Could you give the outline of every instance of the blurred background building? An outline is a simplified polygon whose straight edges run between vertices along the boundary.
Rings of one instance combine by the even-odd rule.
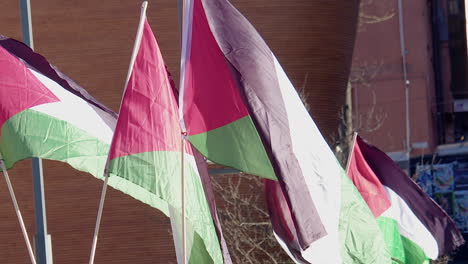
[[[403,168],[410,171],[411,176],[450,214],[461,230],[468,234],[468,99],[467,34],[466,17],[468,5],[464,0],[414,0],[410,1],[396,0],[361,0],[361,12],[350,77],[347,104],[343,117],[348,139],[351,132],[356,131],[367,140],[386,152]]]
[[[353,125],[364,137],[386,151],[396,160],[404,160],[409,148],[411,157],[434,153],[441,148],[455,147],[454,143],[461,143],[468,140],[468,107],[467,58],[465,4],[463,0],[451,0],[383,1],[363,0],[360,5],[364,5],[354,53],[351,77]],[[408,103],[409,116],[407,116],[407,99]]]

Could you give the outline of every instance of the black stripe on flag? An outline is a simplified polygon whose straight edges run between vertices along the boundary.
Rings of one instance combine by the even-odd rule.
[[[288,125],[288,120],[277,77],[271,50],[251,24],[228,1],[222,0],[217,1],[197,0],[194,9],[202,3],[212,32],[226,58],[237,73],[234,78],[238,77],[239,90],[245,101],[247,107],[267,151],[291,211],[301,248],[305,249],[315,241],[323,237],[327,234],[310,194],[298,161],[293,151],[291,137]]]

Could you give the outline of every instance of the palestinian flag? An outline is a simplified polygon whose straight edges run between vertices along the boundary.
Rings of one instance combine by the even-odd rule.
[[[180,219],[182,214],[181,184],[181,169],[182,135],[178,120],[178,107],[162,57],[156,40],[143,12],[135,45],[137,48],[135,60],[132,64],[129,77],[124,94],[114,136],[109,153],[108,172],[133,184],[131,189],[127,190],[132,196],[137,197],[161,210],[167,215]],[[188,258],[190,263],[223,263],[223,256],[200,176],[198,172],[195,158],[191,147],[188,143],[184,148],[185,198],[185,205]]]
[[[348,175],[352,180],[369,206],[383,233],[388,247],[394,260],[398,263],[418,264],[423,263],[428,263],[428,259],[435,259],[439,256],[449,253],[464,243],[463,237],[450,217],[413,181],[384,153],[375,147],[364,142],[360,137],[356,136],[348,167]]]
[[[42,56],[33,52],[27,45],[0,35],[0,152],[3,157],[7,168],[11,168],[18,161],[32,157],[36,157],[66,162],[76,169],[88,172],[96,176],[102,173],[109,148],[116,120],[116,114],[98,102],[82,88],[54,67]]]
[[[36,53],[23,43],[0,35],[0,150],[7,168],[12,168],[17,161],[32,157],[37,157],[65,162],[69,164],[76,169],[87,172],[98,178],[102,179],[116,122],[116,114],[97,101],[81,87],[62,73],[42,56]],[[160,209],[168,215],[170,206],[164,201],[139,185],[120,177],[111,174],[107,184],[153,207]],[[217,227],[216,232],[220,238],[224,249],[223,254],[229,258],[218,220],[214,200],[210,202],[210,209]],[[213,197],[209,179],[202,165],[203,159],[198,158],[200,174],[203,178],[204,188],[207,196]],[[181,171],[176,166],[174,170]]]
[[[181,126],[186,130],[189,140],[201,153],[214,162],[228,166],[278,182],[282,200],[287,207],[280,208],[268,203],[272,222],[280,224],[283,232],[274,225],[276,233],[295,256],[301,256],[314,263],[389,263],[390,259],[381,233],[369,209],[339,164],[303,105],[296,91],[270,49],[249,22],[226,0],[186,0],[184,14],[180,101]],[[267,186],[267,197],[277,194],[271,194]],[[288,216],[292,221],[283,221]]]

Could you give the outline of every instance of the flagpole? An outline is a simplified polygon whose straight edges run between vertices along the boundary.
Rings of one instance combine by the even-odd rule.
[[[185,122],[183,116],[184,109],[184,105],[183,101],[185,90],[185,68],[187,59],[190,57],[189,41],[191,33],[190,34],[191,29],[190,29],[192,13],[193,4],[193,0],[182,0],[183,5],[178,7],[183,10],[178,12],[183,16],[179,18],[182,20],[179,22],[182,26],[181,39],[181,61],[179,89],[179,123],[183,133],[186,132]]]
[[[104,181],[102,189],[100,201],[97,218],[95,228],[93,239],[92,246],[89,263],[92,264],[94,263],[95,254],[97,246],[98,235],[102,216],[103,208],[106,194],[108,182],[108,177],[109,179],[108,173],[104,172]],[[107,171],[107,167],[106,170],[104,171]]]
[[[354,149],[356,142],[357,136],[357,132],[354,132],[353,135],[353,139],[351,147],[348,154],[348,158],[346,168],[346,172],[348,175],[348,173],[350,162],[353,156]]]
[[[186,60],[188,56],[187,52],[189,24],[190,16],[191,11],[185,9],[190,9],[193,3],[189,0],[178,0],[179,27],[181,38],[181,69],[180,74],[179,97],[179,123],[182,131],[181,138],[181,181],[182,225],[182,234],[183,254],[182,252],[183,260],[183,264],[187,264],[186,230],[185,213],[185,181],[184,168],[185,158],[184,160],[185,152],[185,142],[187,135],[185,125],[183,119],[183,109],[184,107],[182,98],[184,97],[185,70],[185,66]]]
[[[31,20],[30,1],[28,0],[20,0],[20,12],[21,18],[22,38],[23,42],[32,49],[34,48],[33,42],[32,25]]]
[[[101,196],[95,228],[93,239],[92,247],[90,257],[89,264],[93,264],[95,256],[97,245],[98,236],[103,209],[107,188],[109,176],[108,169],[109,159],[108,159],[105,166],[103,187],[102,189]],[[133,49],[131,58],[128,72],[125,83],[123,95],[124,95],[129,81],[136,58],[139,48],[143,31],[144,24],[146,17],[146,11],[148,3],[147,1],[144,1],[141,6],[140,20],[137,31],[135,43]],[[122,97],[120,107],[122,106],[123,96]],[[115,140],[113,136],[112,142]],[[111,147],[112,149],[112,143]]]
[[[52,263],[52,251],[50,235],[47,232],[47,226],[44,191],[42,164],[42,159],[33,156],[32,161],[32,168],[34,192],[35,215],[36,221],[36,227],[35,244],[37,261],[41,264]],[[20,11],[22,34],[23,42],[32,49],[34,49],[31,15],[30,0],[20,0]]]
[[[34,255],[29,239],[25,225],[18,205],[14,192],[8,173],[1,154],[0,155],[0,166],[3,172],[11,198],[13,203],[16,214],[20,225],[27,248],[31,262],[31,263],[36,264],[35,256]]]
[[[185,165],[184,167],[185,160],[184,155],[185,157],[185,139],[186,133],[182,133],[181,136],[181,188],[182,218],[182,233],[183,255],[183,264],[187,264],[187,258],[186,237],[186,231],[185,212],[185,178],[184,171]]]

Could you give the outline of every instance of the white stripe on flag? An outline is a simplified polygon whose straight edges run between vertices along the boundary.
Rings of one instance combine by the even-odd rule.
[[[327,233],[326,236],[314,242],[303,254],[304,258],[314,263],[331,264],[342,263],[339,239],[339,224],[341,204],[341,177],[342,169],[306,109],[292,84],[274,55],[270,54],[274,59],[276,72],[289,122],[290,133],[292,142],[292,147],[306,181],[308,188]]]
[[[417,217],[402,198],[390,188],[384,185],[384,187],[391,202],[391,207],[380,216],[393,219],[397,221],[400,234],[407,238],[419,246],[425,252],[426,256],[434,260],[437,258],[439,253],[437,241],[435,239],[426,227]]]
[[[51,116],[69,123],[85,131],[105,143],[110,144],[115,127],[116,121],[111,115],[92,105],[65,89],[54,81],[34,70],[29,69],[52,93],[60,99],[60,102],[49,103],[36,106],[31,109]]]

